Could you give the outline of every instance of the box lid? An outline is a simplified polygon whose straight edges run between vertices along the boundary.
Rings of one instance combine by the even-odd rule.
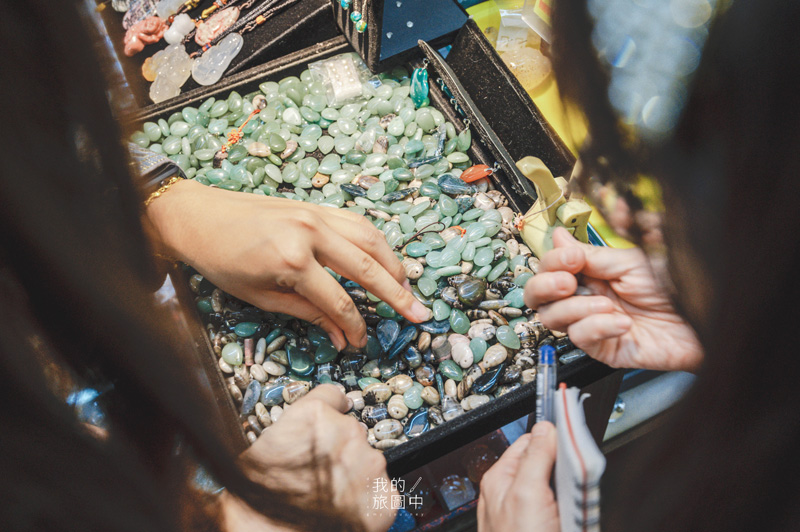
[[[388,66],[402,62],[409,56],[418,53],[417,42],[422,39],[436,48],[451,43],[457,32],[468,21],[468,16],[454,0],[331,0],[337,25],[354,48],[364,60],[372,72],[383,70]],[[363,33],[356,30],[357,23],[350,19],[353,12],[361,13],[361,22],[367,23]]]

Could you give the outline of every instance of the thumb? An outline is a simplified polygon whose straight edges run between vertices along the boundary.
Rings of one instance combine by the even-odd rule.
[[[533,426],[530,442],[520,462],[519,471],[515,481],[520,488],[525,487],[527,491],[550,490],[549,483],[554,464],[556,459],[557,439],[555,427],[550,422],[539,422]]]
[[[590,246],[579,241],[566,229],[563,227],[557,227],[553,233],[554,248]]]
[[[553,234],[553,242],[556,249],[564,249],[577,248],[582,252],[584,257],[581,272],[585,275],[596,279],[609,280],[617,279],[641,260],[641,251],[637,249],[616,249],[608,247],[596,246],[578,241],[564,227],[558,227]],[[568,252],[560,252],[564,254]]]

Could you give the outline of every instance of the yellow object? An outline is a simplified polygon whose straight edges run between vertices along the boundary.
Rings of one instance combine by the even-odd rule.
[[[579,241],[588,243],[588,223],[592,210],[587,203],[579,199],[567,199],[563,192],[567,184],[563,177],[554,178],[551,172],[539,158],[528,156],[517,162],[517,167],[535,186],[538,198],[523,218],[520,234],[523,240],[538,258],[554,247],[552,235],[556,227],[564,227]]]
[[[162,186],[157,190],[150,194],[144,203],[145,207],[149,206],[153,201],[162,195],[172,186],[183,179],[182,177],[178,176],[174,176],[169,179],[169,181]]]

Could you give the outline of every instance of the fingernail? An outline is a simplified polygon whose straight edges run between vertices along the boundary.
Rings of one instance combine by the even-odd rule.
[[[368,336],[366,332],[364,334],[359,341],[359,345],[356,347],[362,347],[366,346],[368,340]]]
[[[420,322],[428,321],[432,316],[431,310],[426,307],[420,302],[415,300],[411,307],[411,312],[412,316]]]
[[[578,264],[579,258],[579,251],[574,248],[569,248],[565,253],[564,257],[564,261],[565,265],[570,266],[574,266]]]
[[[632,325],[632,321],[630,317],[624,315],[620,315],[615,318],[615,325],[619,330],[623,331],[627,331],[630,327]]]
[[[551,428],[550,424],[540,423],[542,422],[534,424],[531,432],[532,436],[537,437],[545,436],[550,432]]]
[[[354,405],[352,398],[348,397],[346,397],[347,410],[348,412],[353,409]]]
[[[404,288],[409,292],[413,291],[410,283],[408,279],[406,279],[402,284],[403,288]]]

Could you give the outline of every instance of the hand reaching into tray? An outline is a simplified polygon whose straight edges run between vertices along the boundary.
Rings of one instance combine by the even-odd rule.
[[[598,247],[578,242],[563,228],[554,233],[555,248],[542,257],[540,273],[532,278],[525,287],[525,304],[537,310],[545,327],[568,332],[573,343],[594,358],[613,367],[694,371],[704,359],[702,349],[693,330],[675,311],[666,295],[659,287],[644,253],[637,249],[617,249]],[[597,295],[575,296],[578,274],[582,274],[582,283]]]
[[[371,506],[373,494],[370,490],[375,481],[382,479],[391,487],[386,471],[386,461],[382,454],[367,443],[363,427],[353,418],[342,414],[352,407],[352,401],[332,385],[320,385],[286,410],[279,420],[260,436],[258,440],[242,455],[242,459],[252,472],[253,478],[271,488],[298,493],[301,499],[308,497],[310,503],[318,487],[328,490],[321,503],[326,505],[325,509],[356,521],[368,532],[386,531],[393,521],[396,510],[373,510]],[[285,530],[227,493],[221,501],[226,530],[255,532]],[[394,491],[386,495],[399,495]]]
[[[286,313],[318,325],[328,333],[335,347],[342,351],[347,341],[360,348],[366,344],[366,326],[354,303],[341,286],[322,266],[327,267],[356,282],[387,303],[406,318],[414,322],[430,319],[430,311],[415,299],[408,288],[404,269],[386,242],[383,234],[364,217],[343,209],[328,208],[293,200],[236,193],[208,187],[189,180],[179,182],[147,208],[147,222],[155,236],[159,252],[190,264],[220,289],[265,310]]]

